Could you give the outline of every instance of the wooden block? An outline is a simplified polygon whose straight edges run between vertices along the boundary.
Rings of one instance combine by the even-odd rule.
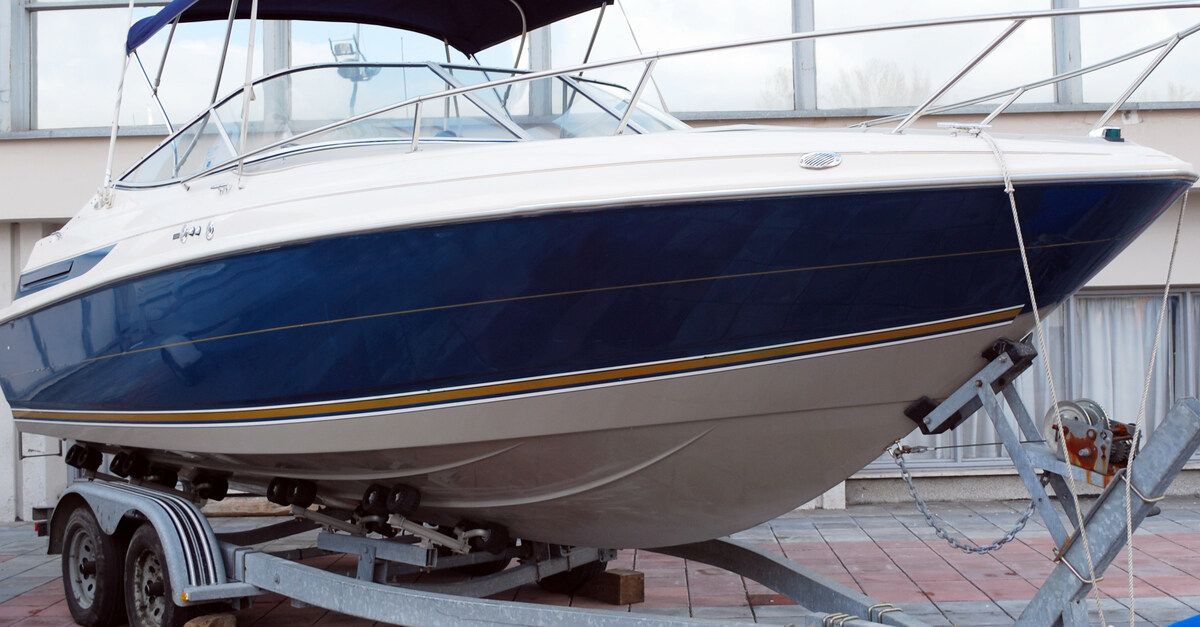
[[[644,602],[645,598],[644,581],[644,576],[642,572],[626,569],[609,569],[593,578],[585,584],[580,593],[602,602],[617,605],[626,605]]]

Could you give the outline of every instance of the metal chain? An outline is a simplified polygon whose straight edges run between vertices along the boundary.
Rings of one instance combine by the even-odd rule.
[[[918,509],[935,533],[953,547],[965,553],[982,555],[994,552],[1013,540],[1024,528],[1035,511],[1035,505],[1032,500],[1028,507],[1017,520],[1013,527],[992,543],[982,546],[970,541],[961,540],[946,527],[942,518],[930,510],[927,503],[919,494],[904,460],[904,454],[912,452],[923,452],[927,447],[918,447],[896,446],[892,451],[892,456],[900,470],[901,476],[916,504]]]

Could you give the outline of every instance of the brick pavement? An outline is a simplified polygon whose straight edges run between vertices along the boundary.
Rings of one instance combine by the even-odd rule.
[[[885,506],[856,506],[844,511],[797,511],[736,535],[736,539],[756,544],[885,602],[889,602],[934,625],[1010,625],[1050,570],[1051,540],[1035,519],[1018,539],[991,556],[964,555],[937,539],[909,503]],[[622,551],[613,565],[645,572],[646,602],[617,609],[581,596],[567,597],[527,586],[505,594],[503,598],[521,601],[698,617],[724,622],[736,619],[778,623],[796,615],[796,609],[787,599],[755,583],[716,568],[647,551]],[[1172,498],[1163,503],[1163,514],[1147,520],[1137,534],[1135,563],[1138,624],[1165,625],[1200,612],[1200,498]],[[45,540],[36,538],[28,525],[0,526],[0,625],[71,625],[60,584],[58,556],[45,556]],[[936,510],[961,533],[979,541],[990,541],[1016,518],[1020,502],[935,503]],[[295,608],[280,596],[259,597],[252,608],[239,614],[240,625],[364,625],[370,623],[314,608]],[[1115,626],[1128,623],[1126,579],[1121,555],[1100,585],[1107,621]],[[332,555],[307,560],[312,565],[345,572],[354,570],[352,557]],[[251,520],[221,520],[221,526],[244,526]]]

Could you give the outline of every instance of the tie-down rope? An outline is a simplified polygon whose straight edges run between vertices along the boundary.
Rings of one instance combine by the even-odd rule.
[[[1137,492],[1139,497],[1148,502],[1152,502],[1134,488],[1132,482],[1133,461],[1138,452],[1144,424],[1151,384],[1160,347],[1162,331],[1168,306],[1173,270],[1187,206],[1188,189],[1183,195],[1167,269],[1150,358],[1147,367],[1138,413],[1136,417],[1132,444],[1125,470],[1125,493],[1127,580],[1129,599],[1129,624],[1136,624],[1135,604],[1134,551],[1132,492]]]
[[[1035,334],[1046,380],[1051,396],[1051,407],[1058,433],[1064,433],[1060,412],[1058,410],[1058,399],[1049,352],[1047,348],[1041,315],[1039,309],[1015,196],[1015,192],[1006,158],[1003,152],[989,134],[981,129],[978,134],[989,146],[1001,168],[1004,182],[1004,190],[1008,198],[1031,308],[1035,323]],[[1097,581],[1095,566],[1079,499],[1077,486],[1072,472],[1066,472],[1066,478],[1077,518],[1076,523],[1083,543],[1091,582]],[[1093,585],[1091,592],[1096,604],[1102,624],[1107,624],[1097,585]],[[1070,459],[1066,449],[1065,438],[1058,438],[1064,459]],[[1066,555],[1061,553],[1058,557],[1066,564]]]

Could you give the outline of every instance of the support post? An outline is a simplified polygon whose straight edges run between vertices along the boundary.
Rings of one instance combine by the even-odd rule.
[[[810,38],[793,42],[793,84],[794,108],[799,111],[811,111],[817,109],[817,93],[815,69],[815,40]],[[815,30],[814,0],[792,0],[792,28],[794,33],[807,32]]]
[[[1079,15],[1052,17],[1052,39],[1054,50],[1054,71],[1056,75],[1075,71],[1081,69],[1081,44]],[[1056,102],[1060,104],[1074,104],[1083,102],[1082,76],[1075,76],[1055,83]],[[1053,9],[1078,9],[1079,0],[1053,0]]]
[[[34,71],[35,62],[34,33],[34,22],[32,14],[27,7],[27,0],[10,0],[0,16],[0,28],[4,29],[0,36],[0,103],[0,131],[21,131],[33,129],[34,123]]]

